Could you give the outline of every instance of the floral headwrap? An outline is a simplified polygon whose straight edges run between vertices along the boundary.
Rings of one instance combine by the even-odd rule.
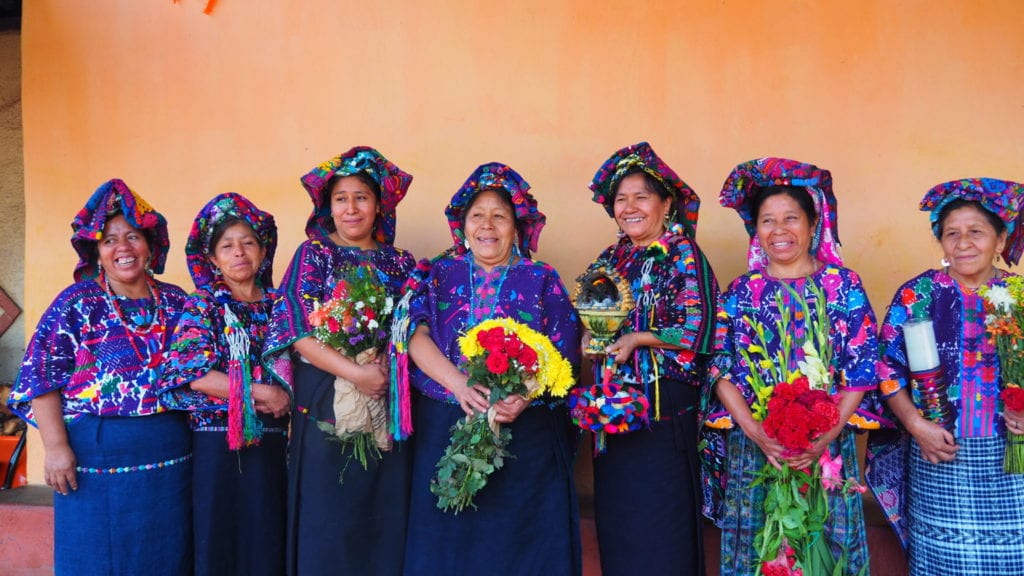
[[[805,188],[813,200],[818,215],[809,252],[820,261],[827,264],[842,265],[837,219],[837,203],[832,187],[832,180],[830,172],[812,165],[788,159],[768,157],[749,161],[737,166],[727,178],[720,195],[720,204],[724,207],[735,209],[739,214],[751,238],[748,253],[748,267],[751,271],[764,269],[769,262],[758,240],[754,216],[750,211],[750,201],[760,188],[771,186],[792,186]]]
[[[1006,225],[1008,236],[1002,255],[1008,264],[1017,265],[1024,250],[1024,226],[1020,226],[1024,216],[1021,212],[1021,204],[1024,199],[1024,185],[1014,182],[988,178],[973,178],[956,180],[936,185],[927,192],[920,204],[920,211],[930,211],[930,219],[933,231],[937,236],[939,229],[939,218],[944,207],[952,201],[958,199],[977,202],[985,209],[999,217]]]
[[[516,246],[523,256],[528,257],[532,251],[536,251],[540,233],[546,222],[546,216],[539,210],[537,201],[529,191],[531,186],[514,170],[505,164],[494,162],[478,166],[452,198],[445,212],[458,253],[466,253],[464,244],[465,238],[462,219],[464,210],[475,195],[482,190],[500,188],[508,192],[513,204],[516,222],[517,238]]]
[[[379,186],[381,196],[378,200],[378,209],[373,234],[375,241],[386,244],[393,244],[395,238],[397,222],[396,208],[407,192],[413,177],[400,169],[372,147],[358,146],[319,165],[300,179],[313,201],[314,209],[307,221],[306,234],[311,239],[326,238],[334,228],[330,210],[330,199],[325,197],[325,187],[333,175],[348,176],[363,172],[370,176]]]
[[[156,274],[163,272],[169,245],[169,240],[166,220],[162,215],[154,210],[143,198],[133,191],[121,179],[111,179],[99,187],[92,195],[86,204],[77,214],[71,224],[73,232],[71,242],[80,259],[74,270],[74,277],[76,281],[95,278],[99,273],[97,244],[102,237],[102,233],[111,212],[115,212],[123,216],[129,225],[138,230],[143,231],[147,239],[151,256],[148,268]]]
[[[672,196],[674,203],[669,217],[683,226],[684,233],[691,238],[695,238],[700,202],[698,195],[658,156],[647,142],[640,142],[617,151],[600,167],[589,186],[593,193],[593,201],[603,205],[609,216],[614,216],[613,202],[614,198],[613,190],[630,169],[638,168],[658,180]]]
[[[273,288],[272,264],[277,245],[277,229],[273,216],[258,209],[250,200],[239,194],[231,192],[221,194],[213,198],[201,209],[194,222],[186,243],[185,251],[189,272],[197,288],[213,284],[216,279],[213,266],[209,259],[209,255],[213,250],[211,243],[216,227],[229,218],[238,218],[250,225],[266,252],[264,260],[257,274],[257,282],[264,288]]]

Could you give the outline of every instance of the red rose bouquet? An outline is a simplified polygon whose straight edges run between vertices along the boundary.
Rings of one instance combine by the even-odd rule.
[[[317,303],[309,316],[313,336],[324,345],[335,349],[361,366],[375,361],[380,350],[388,341],[388,328],[393,308],[393,301],[374,269],[364,265],[342,270],[328,300],[322,304]],[[355,384],[338,376],[334,384],[334,422],[317,422],[318,428],[327,433],[330,440],[352,447],[352,455],[366,468],[370,457],[378,456],[380,450],[390,450],[392,440],[388,430],[388,412],[385,400],[372,398],[359,391]]]
[[[983,286],[978,293],[984,298],[987,315],[985,319],[986,329],[997,350],[1000,362],[1002,388],[1000,396],[1005,408],[1016,411],[1024,409],[1024,362],[1024,308],[1021,304],[1024,300],[1024,278],[1017,276],[1010,276],[1003,285]],[[1024,474],[1024,435],[1015,433],[1008,430],[1006,450],[1004,458],[1004,471],[1013,474]]]
[[[490,390],[489,402],[492,407],[485,413],[478,413],[461,419],[451,428],[451,441],[437,465],[437,472],[431,483],[430,490],[438,498],[437,507],[445,511],[462,512],[467,506],[474,507],[473,498],[487,483],[488,476],[503,466],[505,458],[510,457],[507,447],[511,439],[511,431],[494,422],[494,404],[512,395],[534,398],[544,393],[563,397],[574,383],[571,364],[562,356],[547,337],[525,325],[507,318],[483,321],[459,339],[460,349],[466,360],[462,366],[469,376],[468,385],[482,385]]]

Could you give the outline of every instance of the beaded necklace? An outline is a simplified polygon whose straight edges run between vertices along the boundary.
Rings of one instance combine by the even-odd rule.
[[[469,266],[470,281],[469,308],[471,322],[477,322],[477,311],[476,294],[477,290],[475,278],[477,265],[471,254],[467,254],[466,260]],[[488,317],[492,315],[505,280],[509,270],[515,262],[516,257],[512,256],[509,261],[504,267],[496,285],[494,292],[493,300],[495,304],[491,308]],[[481,317],[481,321],[487,319]]]
[[[147,325],[138,327],[127,317],[119,303],[120,297],[115,294],[104,271],[100,273],[106,301],[113,311],[115,317],[129,333],[128,341],[140,362],[151,368],[159,361],[159,355],[154,359],[150,349],[148,336],[152,335],[157,337],[161,348],[166,335],[166,320],[164,308],[161,304],[161,294],[158,286],[152,278],[146,276],[147,287],[154,306],[156,310],[148,310],[149,321]],[[145,339],[147,346],[146,355],[143,355],[135,341],[136,336]]]

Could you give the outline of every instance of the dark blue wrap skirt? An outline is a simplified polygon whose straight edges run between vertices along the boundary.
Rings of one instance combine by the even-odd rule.
[[[56,574],[79,576],[134,574],[177,576],[191,574],[193,569],[190,431],[184,413],[169,412],[150,416],[106,418],[83,414],[67,426],[69,441],[77,460],[78,489],[65,496],[55,495],[54,507],[55,523],[54,561]]]

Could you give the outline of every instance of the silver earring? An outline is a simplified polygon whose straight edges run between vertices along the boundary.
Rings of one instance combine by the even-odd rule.
[[[466,250],[470,250],[470,244],[468,240],[465,240],[464,239],[463,244]]]
[[[617,238],[623,238],[627,235],[626,234],[620,227],[618,230],[618,232],[616,234]]]
[[[213,267],[213,271],[212,272],[215,277],[219,277],[222,275],[222,271],[217,267]]]
[[[950,262],[944,257],[940,260],[940,263],[942,267],[947,268],[950,266]]]

